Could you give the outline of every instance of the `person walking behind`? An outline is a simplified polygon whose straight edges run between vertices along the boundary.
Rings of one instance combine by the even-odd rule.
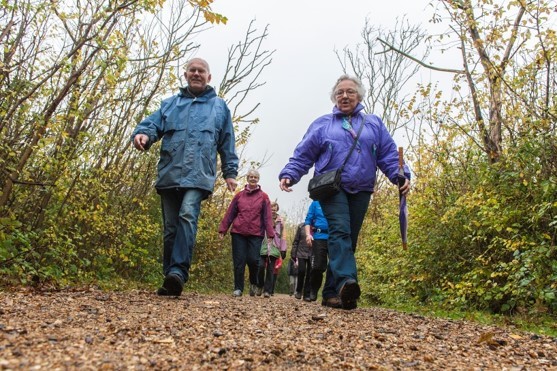
[[[278,203],[274,202],[271,204],[272,214],[272,218],[274,222],[274,234],[267,234],[268,238],[263,240],[260,251],[260,259],[258,273],[258,286],[257,295],[259,296],[262,290],[264,292],[264,297],[269,299],[273,291],[275,266],[277,260],[281,255],[281,248],[284,244],[284,240],[282,238],[284,228],[282,219],[278,213],[279,207]]]
[[[289,279],[289,294],[290,296],[294,295],[296,289],[298,274],[298,266],[297,264],[292,256],[292,249],[291,251],[291,255],[288,261],[287,268]],[[302,227],[303,229],[303,225],[302,223]]]
[[[306,242],[312,251],[311,263],[310,286],[310,301],[317,301],[317,296],[323,280],[323,273],[326,271],[329,278],[331,274],[328,268],[328,224],[321,207],[318,201],[313,201],[310,205],[305,221]],[[332,279],[327,279],[322,294],[322,305],[337,308],[341,306],[341,304]]]
[[[230,226],[232,226],[230,231],[232,240],[232,254],[234,277],[234,285],[233,296],[240,297],[244,291],[245,271],[246,263],[248,267],[250,287],[249,292],[250,296],[254,296],[257,288],[257,279],[259,259],[259,252],[265,235],[274,237],[274,233],[271,203],[267,194],[261,190],[259,183],[260,177],[259,172],[254,169],[250,169],[247,174],[247,183],[242,191],[238,192],[232,200],[218,228],[219,236],[222,241]]]
[[[291,193],[291,187],[300,181],[301,177],[307,173],[311,167],[315,166],[314,177],[319,175],[342,168],[340,192],[319,201],[329,226],[328,249],[332,283],[338,292],[344,309],[355,309],[361,293],[357,278],[357,270],[355,254],[358,237],[374,188],[378,167],[392,183],[398,185],[398,149],[386,126],[377,115],[363,113],[364,107],[361,103],[366,94],[365,89],[359,79],[342,74],[335,83],[330,97],[334,105],[332,113],[321,116],[311,124],[286,165],[279,173],[279,189]],[[410,169],[404,165],[405,183],[398,188],[403,195],[410,191]],[[350,152],[354,143],[354,151]]]
[[[305,228],[305,223],[300,223],[297,227],[292,246],[291,256],[297,266],[298,273],[297,282],[294,295],[296,299],[300,299],[303,297],[305,301],[310,301],[310,295],[311,285],[310,281],[311,277],[310,275],[311,269],[311,257],[312,253],[311,246],[307,244],[307,236]]]
[[[161,199],[163,222],[163,267],[164,281],[156,294],[164,296],[180,296],[188,277],[197,233],[198,219],[202,200],[206,199],[213,191],[217,172],[217,153],[220,157],[221,171],[229,191],[235,191],[237,184],[235,179],[238,173],[238,159],[235,148],[235,138],[230,111],[224,100],[218,97],[214,89],[209,84],[211,77],[208,63],[200,58],[193,58],[186,63],[185,70],[186,87],[180,88],[178,94],[162,101],[160,108],[138,124],[131,136],[135,149],[146,151],[156,142],[162,139],[157,177],[155,187]]]
[[[283,264],[282,253],[281,251],[281,256],[280,256],[276,259],[273,271],[273,279],[271,289],[271,293],[270,291],[271,296],[274,296],[275,288],[278,280],[279,274]]]

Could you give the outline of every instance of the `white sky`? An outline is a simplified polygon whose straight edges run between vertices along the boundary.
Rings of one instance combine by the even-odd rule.
[[[429,0],[401,0],[381,1],[359,0],[215,0],[212,6],[213,10],[228,17],[227,25],[218,25],[198,35],[195,41],[202,45],[196,56],[207,59],[211,67],[212,85],[216,87],[222,79],[227,59],[228,47],[244,38],[249,22],[254,19],[258,35],[269,24],[269,34],[263,49],[276,50],[272,61],[260,78],[267,83],[252,94],[251,100],[262,103],[254,115],[262,120],[256,127],[246,150],[248,159],[259,161],[265,156],[269,157],[267,164],[260,169],[262,189],[281,206],[281,214],[292,216],[306,210],[311,200],[307,196],[307,184],[313,173],[313,168],[293,189],[292,193],[281,192],[278,186],[278,174],[287,162],[311,122],[320,115],[331,112],[333,104],[328,97],[333,84],[342,73],[340,65],[334,52],[348,46],[352,48],[362,41],[360,34],[365,24],[366,16],[376,26],[392,29],[397,18],[405,16],[413,24],[422,24],[426,29],[433,11]],[[450,80],[450,76],[437,74],[434,78]],[[239,179],[239,185],[245,185],[244,179]],[[432,74],[426,71],[428,82]]]

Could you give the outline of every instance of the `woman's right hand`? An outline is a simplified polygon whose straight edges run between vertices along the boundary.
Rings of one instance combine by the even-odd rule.
[[[282,178],[280,181],[280,182],[279,186],[282,191],[291,192],[292,192],[292,190],[290,186],[291,184],[291,180],[288,178]]]

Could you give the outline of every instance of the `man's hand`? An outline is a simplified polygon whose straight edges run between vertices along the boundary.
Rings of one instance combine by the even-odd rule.
[[[292,192],[292,189],[290,188],[291,182],[291,180],[287,178],[282,178],[280,181],[280,182],[279,186],[282,191],[291,192]]]
[[[225,181],[227,185],[228,190],[232,192],[235,191],[235,190],[237,186],[237,181],[233,178],[226,178]]]
[[[313,237],[312,235],[307,235],[306,238],[306,244],[310,247],[312,247]]]
[[[136,149],[143,151],[145,151],[145,147],[148,143],[149,142],[149,138],[147,135],[143,134],[136,134],[134,138],[133,143]]]

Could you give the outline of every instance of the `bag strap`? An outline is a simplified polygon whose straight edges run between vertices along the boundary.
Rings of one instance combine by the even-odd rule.
[[[365,119],[364,119],[358,131],[356,138],[355,138],[353,143],[348,154],[347,155],[342,165],[339,169],[341,173],[343,169],[355,147],[357,143],[359,137],[365,124]]]

